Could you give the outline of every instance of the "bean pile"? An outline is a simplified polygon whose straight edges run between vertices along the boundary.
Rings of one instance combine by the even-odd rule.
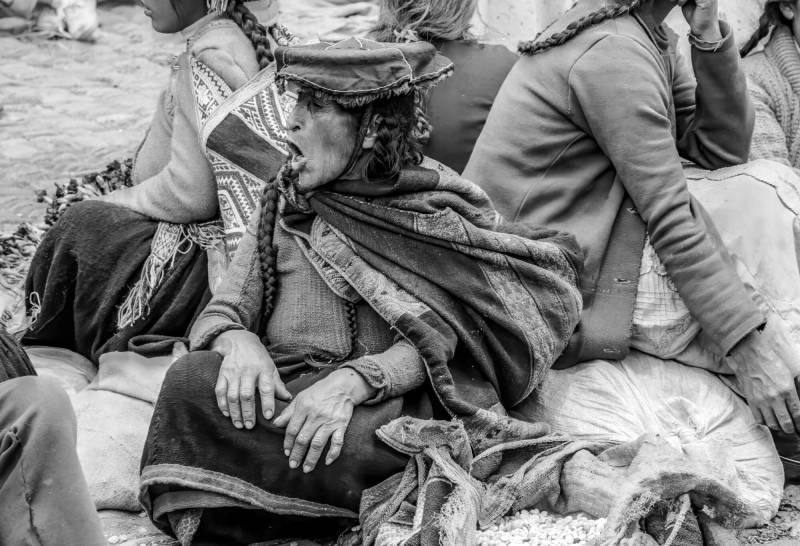
[[[0,234],[0,285],[10,288],[23,280],[26,274],[28,265],[43,234],[42,230],[28,223],[24,223],[19,225],[16,231],[8,234]]]
[[[606,519],[594,519],[581,514],[564,517],[537,510],[524,510],[516,514],[502,518],[498,523],[485,530],[478,533],[478,540],[479,546],[508,546],[517,545],[544,546],[589,545],[600,539]]]
[[[54,225],[69,206],[86,198],[95,198],[124,186],[131,186],[132,159],[111,162],[103,171],[86,175],[78,179],[73,178],[66,183],[55,182],[55,191],[50,196],[45,189],[36,193],[37,201],[46,203],[47,207],[43,223],[37,226],[27,223],[20,224],[14,233],[0,234],[0,286],[10,289],[16,287],[24,278],[39,241],[50,226]]]
[[[44,220],[45,230],[54,224],[71,204],[87,198],[94,198],[105,195],[118,188],[132,185],[131,175],[133,162],[131,158],[121,161],[115,161],[109,164],[104,171],[88,174],[79,179],[70,179],[68,183],[55,183],[56,188],[54,193],[51,197],[45,189],[37,193],[37,201],[47,203],[47,208]]]

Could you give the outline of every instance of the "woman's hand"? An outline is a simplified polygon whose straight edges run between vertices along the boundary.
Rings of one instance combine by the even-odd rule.
[[[800,355],[783,322],[777,316],[769,319],[763,332],[753,331],[735,346],[729,357],[729,363],[735,372],[745,396],[757,420],[775,431],[782,431],[789,434],[796,434],[800,429],[800,401],[795,380],[800,374]]]
[[[251,332],[240,330],[231,330],[221,334],[212,342],[211,349],[221,354],[223,358],[215,388],[215,393],[219,409],[226,417],[230,417],[236,428],[252,429],[255,425],[255,392],[257,387],[260,396],[263,414],[266,419],[271,419],[274,413],[275,398],[287,401],[291,400],[291,395],[280,378],[277,368],[267,351],[257,336]]]
[[[284,452],[290,458],[289,466],[296,469],[304,458],[303,471],[307,473],[314,469],[326,445],[331,442],[325,462],[326,466],[332,464],[340,455],[346,431],[355,407],[375,395],[375,389],[368,384],[358,372],[348,368],[340,368],[302,391],[297,396],[274,421],[275,426],[285,427]]]
[[[691,34],[700,39],[707,42],[714,43],[720,41],[722,38],[718,17],[718,0],[673,0],[682,10],[685,19],[689,25]]]

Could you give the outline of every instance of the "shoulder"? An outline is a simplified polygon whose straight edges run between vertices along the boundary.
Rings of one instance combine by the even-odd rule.
[[[234,21],[224,18],[210,23],[197,34],[191,43],[188,51],[190,55],[207,65],[210,69],[223,77],[229,85],[235,88],[244,83],[240,81],[229,81],[231,77],[237,80],[244,79],[245,81],[254,75],[259,68],[254,47],[249,39]]]

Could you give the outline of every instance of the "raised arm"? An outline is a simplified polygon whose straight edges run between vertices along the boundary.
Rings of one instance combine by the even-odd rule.
[[[652,243],[688,308],[717,346],[718,352],[723,356],[748,333],[763,323],[764,319],[730,263],[726,260],[701,216],[695,213],[674,139],[669,109],[672,100],[671,89],[665,86],[659,61],[648,49],[632,39],[621,36],[608,36],[596,43],[574,66],[570,78],[577,124],[584,124],[608,157],[646,224]]]
[[[748,96],[745,75],[741,68],[738,51],[731,30],[725,22],[718,22],[723,41],[718,45],[705,45],[695,41],[691,53],[694,73],[683,58],[679,57],[672,84],[677,126],[677,147],[680,155],[707,169],[715,169],[743,163],[748,160],[754,120],[753,109]]]

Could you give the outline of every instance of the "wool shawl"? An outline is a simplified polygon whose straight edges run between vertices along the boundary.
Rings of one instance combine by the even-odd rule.
[[[474,415],[480,406],[488,407],[499,401],[506,407],[514,407],[535,389],[567,343],[580,317],[581,300],[577,286],[578,267],[583,259],[576,241],[570,234],[529,225],[503,223],[483,191],[437,162],[428,159],[421,168],[408,169],[391,182],[340,181],[306,199],[283,191],[304,212],[286,213],[287,225],[311,231],[310,217],[317,216],[334,241],[324,238],[309,250],[330,266],[398,332],[418,349],[441,404],[453,415]]]

